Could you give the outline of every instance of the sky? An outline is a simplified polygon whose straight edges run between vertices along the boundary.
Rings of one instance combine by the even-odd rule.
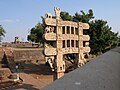
[[[108,22],[108,25],[113,28],[112,29],[113,32],[119,32],[120,35],[120,9],[120,0],[0,0],[0,25],[2,25],[6,32],[5,36],[2,41],[5,42],[13,42],[15,37],[18,36],[23,41],[27,41],[27,36],[29,33],[31,28],[35,26],[38,22],[41,22],[41,16],[45,16],[45,13],[49,12],[52,13],[53,17],[55,15],[54,11],[54,7],[56,6],[61,8],[61,11],[66,11],[73,15],[77,12],[79,12],[82,10],[87,13],[89,9],[92,9],[94,14],[95,19],[102,19]]]

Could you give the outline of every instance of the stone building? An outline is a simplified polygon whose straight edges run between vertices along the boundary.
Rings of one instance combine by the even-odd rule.
[[[20,43],[21,42],[19,37],[17,37],[19,36],[15,37],[15,39],[14,43]]]

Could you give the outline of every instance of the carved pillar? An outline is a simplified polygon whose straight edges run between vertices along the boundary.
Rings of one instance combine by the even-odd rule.
[[[67,27],[65,25],[65,34],[67,34]],[[65,40],[65,48],[67,48],[67,40]]]
[[[63,60],[63,56],[62,47],[62,39],[61,38],[62,32],[61,28],[62,29],[60,25],[59,27],[59,19],[56,19],[57,25],[56,23],[56,27],[57,33],[56,31],[57,35],[56,45],[57,43],[56,47],[57,45],[56,50],[57,50],[56,61],[56,68],[57,68],[55,72],[56,72],[54,76],[54,79],[57,79],[63,76],[65,71],[65,64]]]
[[[83,57],[83,36],[82,38],[83,34],[83,29],[80,22],[79,24],[78,22],[78,38],[79,42],[78,51],[78,59],[79,57],[78,62],[78,67],[82,66],[84,63],[83,58],[80,57]]]

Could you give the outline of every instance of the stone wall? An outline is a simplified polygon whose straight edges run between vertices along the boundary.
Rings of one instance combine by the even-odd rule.
[[[43,49],[44,48],[8,48],[10,49],[7,48],[0,48],[0,65],[2,63],[2,59],[5,58],[4,55],[4,50],[6,53],[6,55],[8,51],[10,55],[11,54],[14,60],[12,61],[19,62],[23,61],[26,62],[33,62],[38,63],[44,60],[44,57],[42,53]],[[7,56],[9,56],[8,54]],[[8,59],[7,57],[6,59]],[[10,50],[10,53],[9,51]],[[9,61],[10,63],[10,60]]]
[[[44,55],[43,57],[42,50],[44,49],[40,48],[13,48],[14,61],[16,62],[23,61],[28,62],[32,62],[30,61],[38,63],[40,61],[44,60]]]

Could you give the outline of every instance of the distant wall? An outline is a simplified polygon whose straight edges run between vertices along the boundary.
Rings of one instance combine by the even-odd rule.
[[[35,48],[43,46],[42,45],[41,43],[41,45],[37,43],[25,42],[19,42],[17,43],[13,42],[7,43],[9,42],[3,42],[2,45],[2,47],[16,47],[14,48],[18,47],[16,48],[20,47],[24,48],[22,47],[27,48],[25,47],[29,48],[33,48],[34,47]]]
[[[43,48],[19,48],[5,47],[1,47],[0,50],[0,69],[2,67],[6,67],[7,66],[12,69],[14,69],[16,65],[16,63],[31,63],[38,64],[42,62],[44,63],[44,57],[42,53],[43,52]],[[1,61],[4,60],[4,62]],[[4,54],[5,52],[5,56]]]
[[[13,48],[14,61],[16,62],[19,61],[32,61],[36,62],[39,61],[44,60],[44,57],[42,53],[43,49],[41,48]]]

